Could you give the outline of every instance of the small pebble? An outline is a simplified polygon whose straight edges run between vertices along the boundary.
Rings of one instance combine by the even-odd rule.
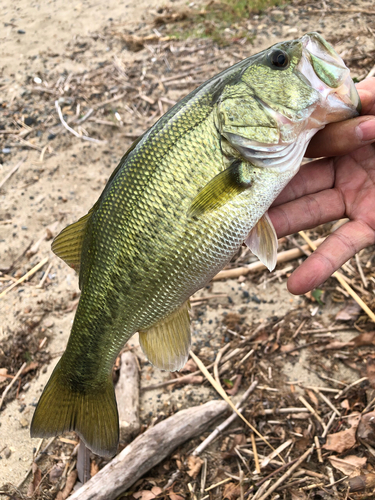
[[[29,426],[29,422],[24,418],[21,418],[20,420],[20,424],[22,428],[25,428]]]
[[[26,32],[24,30],[20,29],[16,32],[19,34],[25,34]]]
[[[7,447],[6,447],[3,452],[4,454],[4,456],[7,460],[11,455],[11,450]]]

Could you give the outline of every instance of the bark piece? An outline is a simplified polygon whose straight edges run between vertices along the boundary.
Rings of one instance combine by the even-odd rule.
[[[145,473],[168,456],[177,447],[187,440],[202,433],[212,421],[223,413],[227,408],[227,404],[220,400],[214,400],[203,405],[190,408],[177,413],[149,429],[138,437],[89,481],[71,496],[69,500],[113,500],[123,493]]]
[[[119,378],[115,389],[119,415],[120,435],[120,443],[128,442],[130,438],[137,434],[140,430],[139,409],[139,374],[137,362],[135,355],[128,350],[121,355],[121,362]]]

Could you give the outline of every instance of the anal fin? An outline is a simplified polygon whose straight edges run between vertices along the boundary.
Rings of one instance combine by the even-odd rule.
[[[175,311],[146,330],[139,332],[139,336],[140,344],[146,356],[153,365],[161,369],[171,371],[176,371],[182,368],[185,364],[187,360],[191,343],[190,320],[188,311],[190,307],[188,300]]]

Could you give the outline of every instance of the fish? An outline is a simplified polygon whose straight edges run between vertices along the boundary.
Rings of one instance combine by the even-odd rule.
[[[149,361],[159,369],[177,371],[186,363],[191,343],[189,297],[208,283],[228,262],[244,242],[270,270],[276,266],[277,236],[267,211],[277,196],[298,171],[307,146],[313,135],[328,123],[347,119],[360,113],[360,100],[348,68],[330,44],[319,33],[308,33],[300,38],[279,43],[228,68],[204,83],[176,104],[129,148],[110,177],[98,200],[87,214],[61,231],[52,243],[52,251],[78,272],[81,295],[65,352],[57,364],[38,402],[31,424],[31,436],[48,438],[74,429],[89,449],[100,456],[111,457],[116,453],[119,439],[118,415],[111,369],[117,356],[130,337],[138,331],[140,344]]]

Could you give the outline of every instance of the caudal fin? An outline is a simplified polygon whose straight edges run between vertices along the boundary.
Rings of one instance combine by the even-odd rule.
[[[73,391],[69,385],[64,381],[59,362],[51,376],[37,405],[31,424],[31,437],[51,437],[61,434],[66,431],[73,430],[80,436],[88,448],[98,455],[112,457],[116,453],[119,437],[119,431],[118,414],[113,384],[110,377],[105,387],[100,387],[96,393],[90,392],[86,393]]]

